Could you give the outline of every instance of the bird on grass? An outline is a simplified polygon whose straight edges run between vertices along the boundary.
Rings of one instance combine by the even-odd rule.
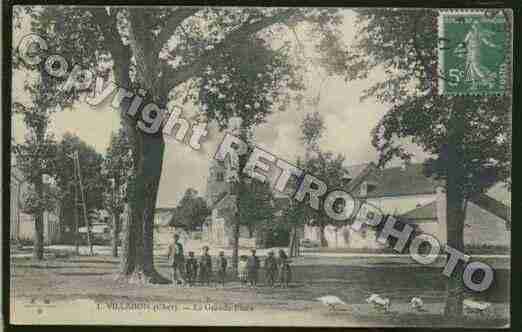
[[[373,304],[375,308],[382,309],[386,312],[388,312],[391,305],[391,302],[389,298],[384,298],[377,294],[372,294],[366,299],[366,303]]]
[[[342,305],[346,305],[346,303],[336,296],[331,295],[328,295],[317,298],[317,300],[326,305],[329,307],[329,310],[334,311],[336,310],[336,306]]]
[[[410,302],[411,308],[415,310],[420,312],[421,311],[425,311],[423,302],[421,298],[419,297],[413,297]]]
[[[487,302],[481,302],[470,299],[465,299],[464,298],[463,303],[464,308],[471,312],[477,312],[481,314],[485,312],[491,307],[491,303]]]

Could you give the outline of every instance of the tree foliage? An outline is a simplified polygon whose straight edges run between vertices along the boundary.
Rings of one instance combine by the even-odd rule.
[[[345,161],[345,157],[341,154],[335,155],[331,152],[326,152],[318,151],[315,156],[304,162],[304,169],[306,173],[311,174],[325,183],[330,191],[337,189],[341,189],[343,184],[343,180],[346,176],[347,172],[343,165]],[[319,209],[314,209],[307,205],[306,212],[309,221],[312,226],[319,226],[322,230],[326,226],[336,222],[326,215],[324,211],[324,198],[319,201]],[[334,205],[334,209],[340,209],[341,207],[337,205]]]
[[[293,27],[303,23],[317,42],[317,50],[323,53],[317,59],[326,67],[334,59],[336,64],[328,67],[329,73],[344,74],[345,67],[340,60],[345,54],[337,28],[343,19],[336,9],[266,8],[170,7],[104,7],[46,6],[30,12],[33,32],[45,36],[49,43],[49,51],[63,55],[68,61],[90,69],[124,87],[145,89],[148,93],[146,100],[155,102],[163,106],[172,101],[179,104],[183,102],[182,95],[195,96],[194,104],[201,105],[201,113],[204,117],[217,120],[222,128],[233,113],[244,113],[245,126],[253,126],[262,121],[282,99],[272,93],[279,89],[286,90],[290,96],[291,90],[299,89],[299,81],[286,61],[292,49],[277,46],[277,42]],[[141,114],[133,117],[122,114],[123,126],[132,146],[133,180],[129,182],[128,199],[131,216],[125,237],[121,273],[160,280],[153,266],[152,252],[153,242],[153,210],[156,202],[164,152],[164,142],[161,130],[155,136],[139,132],[136,126]],[[73,103],[81,94],[75,91],[66,95],[58,95],[61,104]],[[232,105],[223,104],[221,99],[227,99]]]
[[[264,231],[274,222],[274,199],[272,191],[268,183],[263,183],[256,180],[252,180],[242,184],[240,204],[240,223],[248,227],[249,231],[253,234],[254,232],[260,235],[266,235],[267,231]]]
[[[300,127],[302,132],[301,141],[304,145],[307,150],[317,151],[318,145],[319,141],[323,135],[325,128],[324,121],[322,117],[319,112],[313,112],[305,115]]]
[[[26,132],[23,143],[14,143],[12,147],[15,158],[16,165],[29,185],[24,200],[23,209],[34,217],[35,224],[33,257],[39,260],[43,260],[43,243],[44,239],[43,220],[45,211],[52,211],[56,208],[57,192],[49,185],[49,181],[44,181],[44,176],[49,180],[54,174],[55,167],[54,158],[56,151],[56,142],[54,136],[48,130],[51,115],[59,109],[53,97],[54,89],[51,79],[40,66],[29,72],[24,82],[24,93],[19,100],[15,100],[12,106],[13,116],[21,116],[26,128]]]
[[[180,201],[172,218],[169,223],[172,226],[181,224],[190,230],[200,230],[206,218],[210,213],[210,212],[203,197],[198,196],[198,191],[192,188],[188,188]]]
[[[120,215],[123,211],[126,200],[126,188],[130,179],[132,166],[131,147],[128,138],[125,134],[124,130],[121,127],[117,132],[113,132],[112,134],[104,161],[103,167],[105,175],[110,182],[106,187],[105,194],[104,205],[113,213]]]
[[[363,98],[373,97],[391,107],[374,129],[372,143],[379,153],[379,164],[382,166],[394,158],[408,159],[412,157],[403,144],[409,139],[432,155],[425,162],[426,175],[445,180],[447,201],[447,244],[458,250],[464,250],[464,224],[467,200],[477,194],[485,191],[498,181],[509,181],[511,162],[511,96],[509,92],[504,96],[441,96],[437,94],[436,83],[438,78],[436,53],[438,45],[436,23],[437,10],[427,9],[367,9],[358,11],[359,39],[353,49],[349,79],[366,78],[373,69],[384,68],[385,78],[366,90]],[[462,312],[462,280],[453,276],[448,282],[445,314],[458,317]],[[507,25],[511,21],[508,14]]]
[[[74,173],[74,162],[72,158],[73,153],[77,150],[79,159],[80,168],[86,203],[88,209],[103,209],[103,193],[107,183],[107,179],[102,174],[102,170],[103,156],[99,153],[91,146],[74,134],[68,132],[63,135],[62,139],[58,144],[55,159],[55,168],[54,173],[56,178],[56,182],[62,193],[64,202],[66,201],[68,205],[72,204],[73,195],[71,185],[77,183]]]
[[[509,177],[509,171],[511,163],[510,104],[510,96],[440,96],[436,94],[437,34],[435,23],[437,12],[431,9],[409,10],[372,9],[358,11],[359,38],[353,49],[354,55],[350,68],[351,79],[363,78],[379,66],[383,68],[386,75],[384,80],[375,84],[366,90],[363,98],[374,97],[384,103],[391,105],[389,112],[384,116],[372,132],[373,138],[372,143],[379,153],[379,161],[381,166],[396,157],[409,160],[412,156],[404,147],[404,143],[409,139],[434,157],[427,159],[426,170],[429,175],[445,178],[450,167],[447,156],[448,134],[450,127],[462,134],[458,147],[463,169],[461,188],[466,197],[482,192],[498,181],[506,181]]]

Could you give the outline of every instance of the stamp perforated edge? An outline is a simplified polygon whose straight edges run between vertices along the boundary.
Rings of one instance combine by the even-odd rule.
[[[441,96],[504,96],[512,93],[512,84],[513,69],[512,65],[513,51],[513,10],[509,8],[443,8],[438,10],[437,21],[437,36],[439,40],[444,37],[443,18],[449,16],[453,16],[465,14],[476,15],[485,15],[488,10],[497,10],[496,16],[500,14],[505,15],[507,10],[506,20],[509,27],[506,32],[505,48],[506,70],[506,84],[504,85],[503,92],[498,94],[482,92],[484,93],[473,92],[465,93],[445,93],[444,88],[444,76],[442,75],[442,70],[444,67],[444,58],[442,55],[442,51],[437,45],[437,57],[436,61],[437,81],[437,94]]]

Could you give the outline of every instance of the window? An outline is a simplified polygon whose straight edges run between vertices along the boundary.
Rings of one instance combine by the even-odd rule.
[[[224,173],[222,172],[218,172],[216,176],[216,180],[219,182],[223,182],[224,180]]]

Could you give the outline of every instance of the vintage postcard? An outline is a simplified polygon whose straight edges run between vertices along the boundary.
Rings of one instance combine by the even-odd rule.
[[[9,318],[9,324],[64,325],[244,326],[437,327],[499,328],[510,326],[510,294],[513,13],[511,9],[361,8],[160,6],[100,6],[12,5],[11,100],[10,180],[9,231]]]

